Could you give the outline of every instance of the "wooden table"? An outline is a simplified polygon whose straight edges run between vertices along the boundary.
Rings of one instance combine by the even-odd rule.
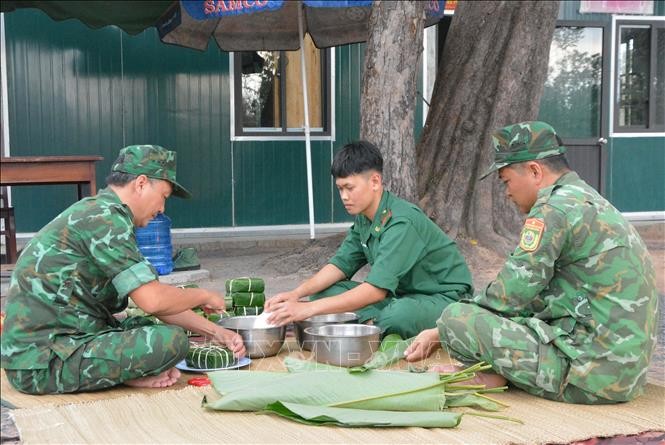
[[[84,188],[87,184],[90,197],[96,194],[96,185],[95,162],[104,159],[100,156],[22,156],[20,157],[0,157],[0,186],[33,185],[68,184],[76,184],[78,189],[78,198],[82,200],[84,196]],[[16,259],[16,241],[15,232],[5,233],[7,258],[8,263],[14,263]]]
[[[88,184],[90,196],[96,194],[95,162],[104,159],[100,156],[22,156],[18,157],[0,157],[0,186],[17,185],[77,184],[78,194],[79,199],[84,197],[84,186]]]

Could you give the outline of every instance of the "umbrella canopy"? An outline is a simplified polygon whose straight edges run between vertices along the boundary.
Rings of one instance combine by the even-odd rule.
[[[246,0],[240,1],[218,0],[184,0],[172,5],[156,24],[162,41],[202,50],[206,49],[210,36],[214,38],[220,48],[226,51],[271,50],[297,50],[300,46],[300,37],[298,23],[298,11],[302,9],[304,32],[309,33],[315,45],[322,48],[366,41],[368,37],[368,24],[373,0]],[[445,0],[432,0],[427,2],[425,26],[433,25],[443,17]]]
[[[112,25],[118,26],[126,32],[132,35],[138,34],[155,24],[166,11],[178,1],[171,0],[128,0],[106,1],[101,0],[75,1],[3,0],[0,4],[0,12],[7,13],[17,9],[28,8],[40,9],[56,21],[60,21],[74,18],[79,20],[94,29]]]
[[[259,50],[297,50],[299,46],[297,10],[303,8],[304,32],[309,33],[317,47],[322,48],[365,41],[368,35],[367,23],[371,9],[372,0],[188,0],[181,1],[167,0],[118,0],[114,1],[94,0],[83,1],[61,0],[5,0],[0,3],[0,12],[9,12],[22,8],[38,8],[55,20],[78,19],[92,28],[114,25],[133,35],[155,25],[163,42],[203,50],[207,48],[209,37],[213,36],[221,49],[228,51]],[[427,0],[425,27],[435,24],[443,17],[445,0]]]

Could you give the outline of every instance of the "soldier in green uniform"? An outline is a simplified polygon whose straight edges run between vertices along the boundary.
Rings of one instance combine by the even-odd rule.
[[[33,394],[64,393],[102,389],[123,383],[130,386],[161,387],[172,385],[181,374],[173,366],[185,357],[189,347],[185,329],[199,333],[228,346],[239,357],[245,352],[241,337],[195,314],[191,309],[200,306],[215,310],[224,310],[224,298],[216,292],[202,289],[182,289],[161,284],[155,270],[139,251],[134,234],[134,227],[142,227],[164,209],[165,200],[171,195],[188,198],[190,193],[176,182],[176,153],[151,144],[123,148],[107,179],[108,186],[93,197],[86,198],[70,206],[35,235],[22,252],[11,278],[1,342],[1,363],[11,384],[20,391]],[[165,324],[154,324],[143,317],[132,317],[120,322],[112,315],[127,308],[129,297],[147,313],[157,316]]]
[[[487,174],[497,170],[509,197],[527,217],[518,244],[494,282],[472,299],[451,305],[445,309],[435,329],[424,331],[406,352],[407,360],[416,360],[428,355],[440,342],[454,358],[464,363],[487,361],[497,374],[482,376],[479,381],[495,386],[505,383],[503,377],[526,392],[549,399],[572,403],[605,404],[630,400],[640,395],[646,382],[646,373],[657,338],[658,304],[654,270],[648,251],[636,231],[611,204],[570,170],[563,154],[566,150],[552,127],[544,122],[523,122],[500,129],[493,136],[495,161]]]
[[[413,336],[424,329],[433,327],[442,310],[472,290],[470,271],[454,242],[415,205],[403,200],[384,190],[382,183],[383,160],[378,149],[371,143],[360,141],[345,146],[334,158],[331,170],[346,210],[356,218],[345,239],[333,258],[320,271],[293,290],[276,295],[266,302],[266,311],[273,313],[268,321],[280,324],[306,319],[314,315],[354,311],[359,315],[360,322],[371,321],[384,329],[386,334],[396,333],[406,338]],[[369,263],[372,269],[363,283],[349,281],[361,267]],[[314,301],[299,303],[299,299],[310,295]]]

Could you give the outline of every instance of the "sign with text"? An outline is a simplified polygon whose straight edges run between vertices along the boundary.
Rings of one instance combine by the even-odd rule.
[[[623,1],[619,0],[609,0],[605,1],[601,0],[581,0],[579,13],[610,13],[633,14],[638,14],[653,15],[654,11],[654,4],[653,0],[627,0]]]
[[[275,11],[280,9],[284,6],[285,0],[181,0],[182,9],[186,11],[188,15],[197,20],[215,19],[223,17],[242,15],[268,11]],[[372,0],[303,0],[302,2],[306,7],[315,8],[336,8],[340,9],[351,8],[367,8],[372,6]],[[444,6],[447,10],[446,0],[428,0],[425,7],[426,16],[429,20],[443,17],[444,12]]]

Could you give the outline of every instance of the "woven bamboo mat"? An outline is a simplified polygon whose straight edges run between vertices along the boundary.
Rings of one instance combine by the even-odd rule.
[[[207,389],[184,387],[181,381],[175,389],[144,391],[126,388],[94,393],[65,396],[28,396],[5,391],[8,387],[3,375],[2,398],[25,408],[12,411],[23,443],[377,443],[562,443],[602,436],[627,435],[652,430],[665,430],[665,387],[648,385],[645,395],[630,403],[607,406],[569,405],[540,399],[515,389],[493,396],[510,406],[501,414],[521,419],[525,424],[469,416],[465,416],[457,429],[398,428],[394,429],[316,427],[303,425],[270,415],[208,411],[201,408],[201,400]],[[280,358],[287,355],[306,358],[290,341],[278,357],[253,361],[252,369],[283,371]],[[441,354],[433,361],[446,362],[447,358]],[[181,380],[189,378],[192,374],[186,374]]]

